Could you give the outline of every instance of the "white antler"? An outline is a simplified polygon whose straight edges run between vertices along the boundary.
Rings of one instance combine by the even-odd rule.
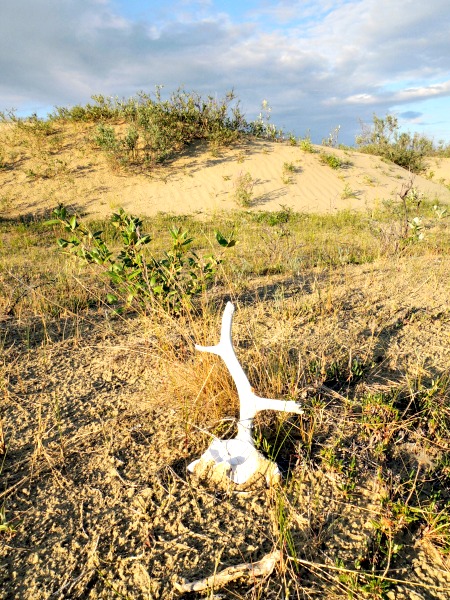
[[[231,335],[232,319],[234,311],[234,307],[232,303],[228,302],[225,309],[222,320],[221,337],[218,345],[206,347],[197,345],[194,347],[200,351],[213,353],[219,355],[224,361],[235,383],[240,401],[240,415],[238,425],[238,430],[237,439],[253,444],[251,435],[251,431],[255,414],[259,411],[266,410],[273,410],[300,414],[303,412],[300,406],[294,401],[287,401],[263,398],[259,397],[253,393],[251,386],[245,373],[239,363],[233,348]]]

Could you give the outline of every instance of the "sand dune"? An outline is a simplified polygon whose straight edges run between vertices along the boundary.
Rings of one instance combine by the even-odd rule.
[[[193,147],[166,166],[141,174],[113,170],[99,151],[88,150],[74,138],[73,142],[64,145],[58,153],[39,158],[32,154],[21,156],[14,167],[0,170],[3,205],[0,209],[6,217],[47,211],[61,202],[91,216],[106,216],[119,207],[137,214],[149,216],[162,212],[208,216],[217,211],[241,208],[236,200],[236,186],[240,176],[249,173],[253,183],[250,210],[279,210],[282,205],[297,211],[316,212],[331,212],[343,209],[367,209],[398,198],[398,194],[412,177],[407,171],[378,157],[350,151],[317,147],[315,153],[305,152],[298,146],[255,140],[213,154],[201,146]],[[441,203],[450,203],[450,159],[429,159],[428,177],[413,176],[413,185],[431,200]],[[321,161],[321,152],[330,153],[351,164],[345,168],[333,169]],[[42,172],[48,172],[50,168],[51,177],[41,177]],[[283,169],[287,162],[293,171]]]

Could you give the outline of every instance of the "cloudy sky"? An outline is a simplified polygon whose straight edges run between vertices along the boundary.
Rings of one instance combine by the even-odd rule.
[[[448,0],[186,0],[0,0],[0,110],[15,107],[22,115],[36,112],[44,116],[55,105],[70,105],[87,102],[92,94],[130,96],[141,90],[152,93],[155,85],[163,84],[166,95],[181,86],[206,95],[222,96],[233,87],[241,102],[241,107],[249,120],[257,116],[263,99],[272,106],[272,121],[299,135],[310,131],[314,141],[319,141],[338,125],[342,127],[340,141],[352,144],[361,120],[370,122],[374,112],[381,117],[388,112],[398,115],[404,129],[450,141],[450,13]]]

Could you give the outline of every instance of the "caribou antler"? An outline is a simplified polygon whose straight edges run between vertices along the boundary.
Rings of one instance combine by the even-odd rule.
[[[201,475],[205,467],[212,467],[220,477],[226,476],[237,484],[244,484],[256,474],[263,476],[270,485],[279,479],[280,475],[277,465],[265,457],[255,448],[251,433],[254,417],[257,412],[263,410],[274,410],[302,414],[302,408],[295,402],[262,398],[257,396],[252,390],[250,383],[235,354],[232,343],[231,331],[234,306],[228,301],[223,315],[220,342],[216,345],[207,347],[196,345],[197,350],[216,354],[223,359],[236,385],[240,403],[240,411],[237,438],[225,440],[213,439],[209,447],[200,458],[189,464],[188,470]]]
[[[288,401],[263,398],[258,396],[253,392],[249,381],[236,356],[232,343],[232,338],[231,334],[233,313],[235,309],[232,303],[228,301],[222,318],[221,335],[218,345],[205,347],[197,345],[195,347],[198,351],[214,353],[221,357],[224,361],[236,386],[240,403],[240,414],[239,418],[237,439],[248,442],[253,443],[251,433],[254,418],[256,413],[263,410],[273,410],[300,414],[303,412],[300,406],[294,401]]]

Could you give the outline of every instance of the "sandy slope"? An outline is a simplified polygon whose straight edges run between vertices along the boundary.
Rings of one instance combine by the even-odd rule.
[[[93,215],[104,216],[120,206],[135,213],[149,216],[161,212],[207,215],[216,211],[239,208],[236,198],[236,186],[240,175],[249,173],[253,182],[251,210],[279,210],[281,205],[300,211],[315,212],[330,212],[344,208],[363,209],[394,199],[410,178],[410,174],[398,166],[384,162],[379,157],[348,151],[317,147],[314,154],[304,152],[300,147],[261,141],[250,141],[214,155],[202,146],[192,147],[182,156],[163,168],[142,174],[113,171],[101,153],[86,144],[86,133],[75,132],[71,138],[67,136],[56,150],[45,151],[30,144],[16,147],[10,154],[13,158],[0,172],[1,199],[0,212],[7,216],[42,212],[52,208],[59,203],[76,206],[77,210]],[[450,181],[450,159],[430,160],[429,172],[434,172],[433,180],[414,175],[414,185],[430,199],[442,203],[450,202],[450,190],[446,186]],[[320,154],[323,150],[351,163],[348,167],[334,170],[320,161]],[[0,134],[0,142],[7,140],[11,148],[15,145],[10,133],[4,128]],[[291,164],[296,171],[282,174],[284,163]]]
[[[102,315],[87,314],[80,320],[35,321],[32,325],[13,319],[1,333],[6,349],[6,387],[0,397],[0,414],[4,415],[8,450],[3,466],[1,494],[7,498],[7,518],[16,517],[17,533],[10,539],[0,538],[0,599],[27,600],[75,599],[106,600],[113,598],[179,600],[173,582],[199,579],[233,565],[258,560],[283,540],[273,516],[282,493],[292,516],[289,526],[299,557],[317,564],[317,569],[303,568],[296,579],[280,570],[272,577],[238,582],[219,590],[215,598],[281,600],[281,581],[290,589],[289,598],[339,600],[349,598],[348,589],[323,564],[334,567],[337,556],[350,569],[370,550],[376,521],[383,514],[382,499],[388,492],[369,448],[356,447],[358,475],[355,491],[349,496],[343,492],[344,474],[326,468],[318,452],[336,436],[354,435],[357,412],[343,410],[333,397],[326,397],[328,417],[317,417],[313,463],[306,459],[300,439],[287,452],[293,470],[282,491],[256,487],[250,495],[218,490],[191,480],[185,467],[204,451],[209,442],[208,429],[195,427],[195,419],[213,401],[202,377],[220,378],[221,371],[210,372],[212,364],[192,347],[191,333],[184,322],[172,332],[183,357],[177,360],[163,351],[165,329],[153,318],[105,321]],[[405,373],[422,375],[431,364],[437,374],[449,364],[450,313],[448,288],[449,256],[419,261],[415,258],[368,265],[345,265],[329,276],[315,278],[314,287],[301,280],[291,283],[274,311],[269,291],[263,301],[239,304],[234,325],[238,355],[246,369],[265,349],[273,357],[281,343],[298,357],[329,355],[345,343],[356,355],[372,357],[376,363],[357,396],[386,389],[380,383],[401,381]],[[447,600],[450,596],[450,560],[431,544],[424,530],[404,530],[401,551],[392,558],[390,576],[402,581],[384,596],[392,600]],[[396,451],[387,464],[397,474],[438,460],[439,449],[426,443],[426,435],[404,438],[402,433],[391,447]],[[220,315],[203,330],[205,342],[217,337]],[[186,394],[184,381],[195,377],[194,392]],[[322,310],[328,290],[333,289],[329,310]],[[314,400],[313,394],[301,400],[307,408]],[[365,595],[358,588],[353,598],[382,597]],[[259,340],[249,348],[246,339]],[[200,592],[188,598],[206,598]]]

